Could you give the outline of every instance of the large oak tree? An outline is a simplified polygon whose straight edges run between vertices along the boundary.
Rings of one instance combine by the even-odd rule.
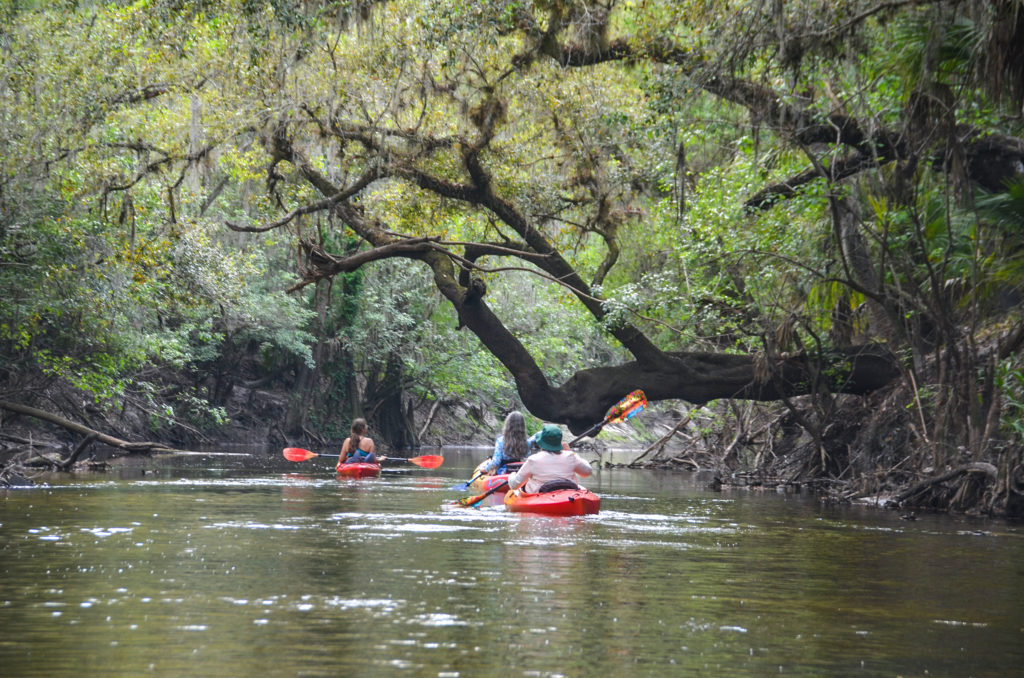
[[[75,14],[83,53],[67,58],[96,88],[76,101],[71,124],[46,135],[39,152],[47,171],[56,163],[88,157],[94,176],[74,190],[120,204],[124,222],[141,187],[156,186],[173,232],[222,212],[233,231],[301,233],[298,290],[383,258],[402,258],[430,269],[437,290],[453,305],[460,321],[511,373],[524,404],[534,415],[582,430],[601,418],[608,406],[637,387],[653,398],[701,403],[720,398],[776,399],[806,393],[866,393],[881,387],[957,336],[956,305],[965,283],[936,266],[924,226],[891,239],[890,215],[914,222],[922,182],[947,183],[952,205],[980,186],[995,191],[1022,172],[1024,149],[1014,123],[998,116],[1000,101],[1021,107],[1021,14],[1017,2],[644,2],[536,0],[532,2],[224,2],[157,2]],[[507,269],[525,269],[566,290],[624,353],[618,363],[583,369],[556,384],[488,302],[488,286]],[[739,318],[728,340],[703,342],[716,350],[686,350],[694,329],[666,340],[664,318],[651,319],[622,299],[659,263],[677,282],[690,274],[679,262],[699,257],[708,259],[694,276],[721,280],[712,299],[685,299],[691,280],[677,284],[675,304],[723,307]],[[718,232],[686,222],[708,179],[744,162],[750,165],[744,190],[724,195]],[[729,243],[729,231],[753,230],[767,212],[775,225],[793,223],[791,253]],[[850,314],[856,296],[874,319],[854,332],[825,317]],[[840,288],[834,309],[808,303],[807,280]],[[339,226],[364,245],[355,251],[333,251],[322,230]],[[62,114],[58,95],[39,99],[39,116]],[[827,235],[811,247],[799,230],[817,222]],[[252,182],[263,181],[269,201],[253,209]],[[1019,346],[1019,326],[1000,343],[1001,355]],[[973,31],[967,43],[958,32],[968,23]],[[879,218],[864,217],[865,204],[876,208]],[[648,243],[669,243],[667,256]],[[12,76],[7,87],[31,87]]]
[[[745,113],[782,143],[805,150],[810,168],[751,190],[745,206],[765,210],[814,181],[838,188],[848,177],[892,167],[909,174],[922,166],[954,174],[957,180],[995,190],[1020,173],[1024,142],[957,121],[955,113],[929,113],[927,104],[913,99],[895,118],[852,100],[840,102],[827,81],[821,94],[794,93],[801,59],[812,61],[831,49],[840,62],[850,42],[882,35],[876,22],[892,20],[904,3],[807,3],[794,7],[741,4],[731,17],[727,7],[596,2],[539,2],[485,5],[441,4],[401,24],[391,23],[398,6],[388,3],[365,28],[360,50],[375,66],[360,65],[353,83],[347,60],[338,57],[321,97],[295,87],[290,114],[266,119],[262,139],[273,160],[271,173],[293,171],[320,195],[263,230],[319,210],[330,211],[372,248],[347,257],[307,242],[303,282],[310,283],[381,257],[406,257],[430,266],[437,288],[455,308],[461,321],[512,374],[523,401],[533,414],[583,430],[628,390],[643,388],[652,399],[678,398],[698,403],[720,398],[774,399],[813,392],[867,393],[889,382],[899,373],[890,349],[933,345],[939,338],[906,327],[907,300],[886,285],[856,223],[850,225],[840,198],[831,197],[842,284],[865,296],[890,329],[889,344],[815,345],[790,354],[768,339],[759,355],[664,350],[630,317],[609,318],[603,287],[617,265],[623,238],[644,238],[644,209],[660,197],[666,177],[639,156],[654,150],[677,174],[687,171],[682,149],[662,142],[645,147],[630,135],[630,127],[606,122],[618,116],[641,117],[652,93],[640,84],[653,77],[676,79],[684,92],[722,102]],[[515,258],[568,290],[633,360],[579,371],[562,383],[552,383],[488,304],[484,272]],[[398,219],[369,197],[383,185],[408,202],[402,211],[423,210],[427,220]],[[472,242],[450,242],[446,218],[487,223]],[[954,21],[964,8],[932,2],[915,20]],[[290,66],[299,69],[319,51],[334,49],[317,32]],[[579,242],[604,253],[600,262],[574,257]],[[927,77],[908,95],[923,100],[934,93]],[[985,47],[988,55],[1007,45],[1005,36]],[[1008,57],[1001,73],[1013,74],[1021,65]],[[576,241],[563,237],[568,224]],[[681,101],[675,115],[687,115]],[[810,14],[828,6],[826,16]]]

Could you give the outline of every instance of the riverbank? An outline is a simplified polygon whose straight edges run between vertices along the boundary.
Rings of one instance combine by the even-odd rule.
[[[826,503],[858,502],[901,511],[929,511],[1019,517],[1024,514],[1024,472],[1019,467],[1002,470],[990,460],[956,456],[939,468],[914,445],[905,406],[890,392],[867,397],[837,397],[837,411],[830,424],[815,435],[797,400],[782,404],[719,402],[700,408],[674,401],[649,403],[643,414],[627,422],[607,425],[596,437],[583,439],[577,447],[595,453],[599,466],[696,471],[710,489],[734,488],[813,494]],[[77,412],[88,424],[70,418],[71,414],[41,418],[5,411],[0,436],[0,483],[19,484],[30,480],[35,470],[104,470],[112,458],[162,450],[202,449],[243,444],[269,448],[295,446],[318,450],[337,450],[343,441],[306,429],[298,436],[286,436],[280,424],[286,413],[287,393],[238,388],[230,404],[230,420],[201,430],[194,426],[160,427],[157,441],[145,439],[152,430],[142,410],[125,406],[116,414],[94,407],[82,407]],[[503,416],[485,405],[451,400],[411,410],[421,447],[490,447],[501,426]],[[393,456],[407,456],[410,450],[394,449],[378,434],[378,449]]]

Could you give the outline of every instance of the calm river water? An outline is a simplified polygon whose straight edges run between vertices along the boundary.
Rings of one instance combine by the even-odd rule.
[[[926,514],[911,522],[892,512],[854,507],[824,507],[806,496],[704,490],[686,474],[604,469],[586,484],[603,497],[601,514],[579,519],[508,514],[500,504],[469,510],[451,504],[485,450],[445,450],[446,462],[439,470],[389,466],[379,479],[338,481],[327,458],[293,464],[275,456],[204,456],[165,458],[106,474],[50,477],[45,488],[0,492],[0,670],[3,676],[568,676],[1010,676],[1024,673],[1024,525]]]

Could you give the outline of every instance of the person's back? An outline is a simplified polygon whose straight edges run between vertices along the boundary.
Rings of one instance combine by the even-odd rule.
[[[513,411],[505,418],[502,434],[496,437],[494,452],[491,458],[480,466],[483,473],[505,472],[512,471],[508,467],[513,464],[516,469],[525,460],[529,450],[529,444],[526,436],[525,419],[519,411]]]
[[[347,463],[375,463],[376,461],[374,441],[365,435],[368,426],[363,418],[358,418],[353,421],[350,431],[351,435],[343,443],[338,466]]]
[[[575,486],[575,476],[587,477],[591,475],[593,470],[589,463],[581,458],[574,452],[563,450],[561,429],[553,425],[545,425],[542,430],[536,437],[536,443],[542,450],[530,456],[519,470],[509,478],[509,487],[513,490],[523,487],[525,492],[532,493],[565,487]]]

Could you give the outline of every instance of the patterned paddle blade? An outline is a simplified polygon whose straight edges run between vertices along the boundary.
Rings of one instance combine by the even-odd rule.
[[[474,496],[461,498],[455,502],[461,506],[468,507],[473,506],[477,503],[483,500],[487,496],[484,494]]]
[[[471,507],[477,505],[489,496],[509,486],[507,480],[479,495],[459,499],[455,503],[461,506],[467,506]]]
[[[646,394],[639,389],[626,396],[623,400],[616,404],[608,414],[607,422],[610,423],[625,421],[633,417],[645,408],[647,404]]]

